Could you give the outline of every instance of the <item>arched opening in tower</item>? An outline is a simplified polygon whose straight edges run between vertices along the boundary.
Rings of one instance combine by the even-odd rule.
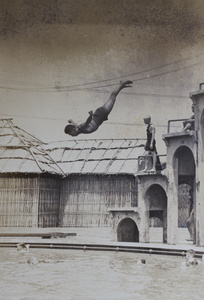
[[[139,233],[138,228],[135,222],[130,218],[123,218],[125,219],[121,220],[118,226],[117,231],[117,240],[120,242],[139,242]]]
[[[149,226],[153,228],[158,227],[162,228],[162,236],[161,241],[159,237],[159,236],[155,238],[157,241],[165,243],[167,242],[167,198],[166,193],[162,186],[158,184],[154,184],[147,190],[145,198],[148,202],[149,210]]]
[[[195,194],[195,162],[193,154],[191,150],[186,146],[182,146],[177,149],[175,156],[175,174],[178,179],[178,228],[188,228],[190,232],[186,234],[187,239],[194,241],[195,239],[195,216],[194,212]],[[179,237],[180,241],[183,237]]]

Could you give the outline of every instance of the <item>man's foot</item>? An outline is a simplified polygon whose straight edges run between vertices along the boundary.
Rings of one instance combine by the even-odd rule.
[[[156,170],[157,169],[153,168],[147,171],[151,172],[156,172]]]
[[[132,87],[133,82],[129,80],[125,81],[122,81],[120,82],[121,88],[125,88]]]
[[[142,173],[147,171],[144,169],[143,169],[138,171],[141,173],[142,171]]]

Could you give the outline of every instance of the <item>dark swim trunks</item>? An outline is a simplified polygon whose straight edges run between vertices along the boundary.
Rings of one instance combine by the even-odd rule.
[[[79,132],[82,133],[90,133],[96,131],[99,126],[105,121],[109,119],[107,118],[109,113],[106,108],[102,107],[99,107],[93,114],[92,116],[90,113],[90,115],[86,121],[86,122],[79,125],[78,128]]]
[[[150,146],[150,142],[147,142],[145,146],[145,150],[148,151],[156,152],[156,143],[154,139],[153,143],[153,147],[151,149]]]
[[[95,122],[97,126],[100,126],[104,121],[108,120],[108,115],[109,113],[106,108],[102,107],[100,107],[97,109],[96,110],[93,115],[93,118],[92,118],[94,122]]]

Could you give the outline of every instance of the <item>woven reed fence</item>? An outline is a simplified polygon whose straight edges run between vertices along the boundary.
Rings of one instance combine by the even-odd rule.
[[[60,227],[106,227],[110,226],[111,215],[107,210],[108,207],[114,207],[137,206],[137,186],[135,182],[135,178],[133,176],[121,175],[104,176],[100,175],[73,175],[63,180],[61,188],[60,213]]]
[[[59,223],[59,208],[60,186],[60,182],[57,177],[52,177],[54,178],[35,176],[31,177],[25,176],[17,177],[0,177],[0,227],[57,227]]]
[[[38,188],[39,186],[38,182],[38,178],[13,177],[1,177],[0,180],[0,227],[37,227],[38,223],[38,204],[39,192]]]
[[[38,219],[38,226],[41,227],[58,227],[59,225],[59,212],[60,190],[60,181],[57,177],[49,178],[45,178],[47,177],[43,178],[40,178],[39,183],[39,198]]]

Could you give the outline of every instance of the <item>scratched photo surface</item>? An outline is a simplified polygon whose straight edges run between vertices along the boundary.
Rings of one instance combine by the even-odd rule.
[[[0,119],[11,118],[14,124],[43,142],[68,147],[78,140],[116,140],[133,139],[146,139],[146,125],[142,119],[149,114],[156,129],[156,142],[158,154],[162,156],[166,154],[166,146],[162,138],[167,132],[168,119],[184,119],[192,116],[190,93],[199,90],[199,85],[204,82],[204,0],[71,0],[0,0]],[[147,263],[145,267],[137,264],[138,260],[144,257],[127,253],[101,253],[85,251],[50,251],[39,249],[22,253],[13,248],[5,249],[1,248],[0,264],[2,271],[0,278],[0,299],[53,299],[145,299],[186,299],[191,294],[203,298],[202,280],[204,267],[199,265],[197,269],[181,269],[182,257],[146,256]],[[106,121],[93,133],[74,136],[65,134],[64,129],[70,119],[77,123],[83,123],[91,112],[104,105],[112,92],[121,81],[132,81],[132,86],[121,90],[117,97],[115,104]],[[98,226],[99,237],[106,240],[110,237]],[[92,239],[91,235],[85,234],[76,236],[76,241],[88,238]],[[181,124],[173,123],[174,132],[183,130]],[[27,231],[28,235],[36,229],[30,226]],[[77,145],[85,145],[89,148],[90,142],[85,142]],[[84,161],[81,169],[85,167],[86,156],[84,151]],[[71,233],[81,232],[69,227]],[[45,161],[45,165],[49,170],[50,162]],[[91,212],[93,218],[97,219],[97,215]],[[75,237],[66,240],[75,242]],[[93,191],[98,187],[93,183]],[[37,204],[38,198],[33,197]],[[2,230],[7,230],[6,225]]]
[[[191,115],[191,101],[188,96],[190,92],[198,90],[200,82],[204,81],[203,72],[204,54],[203,50],[204,38],[204,4],[202,0],[190,1],[137,1],[75,0],[61,1],[25,1],[21,0],[11,1],[2,0],[0,4],[0,92],[1,118],[12,117],[14,123],[45,142],[73,139],[64,133],[64,128],[67,124],[68,119],[72,119],[76,122],[84,122],[88,116],[88,112],[104,104],[112,91],[121,80],[133,80],[133,88],[123,90],[118,97],[115,105],[107,121],[95,132],[89,135],[80,135],[74,139],[92,138],[96,139],[103,138],[138,138],[145,137],[145,126],[143,122],[143,116],[149,114],[156,127],[156,133],[157,145],[159,152],[165,152],[165,147],[161,135],[166,132],[168,119],[184,118]]]

